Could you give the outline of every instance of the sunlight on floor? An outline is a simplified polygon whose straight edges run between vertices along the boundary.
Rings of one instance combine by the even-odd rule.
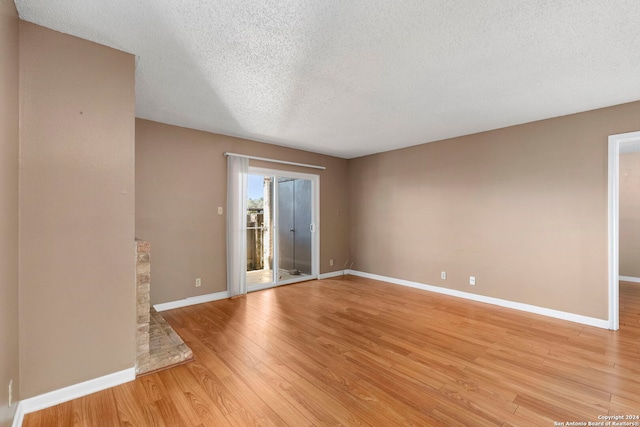
[[[260,270],[250,271],[247,272],[247,286],[269,283],[273,282],[273,271],[269,269]],[[287,270],[279,269],[279,275],[278,280],[283,281],[304,276],[304,274],[292,275]]]

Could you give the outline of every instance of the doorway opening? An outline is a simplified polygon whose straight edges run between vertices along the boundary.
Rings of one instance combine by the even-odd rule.
[[[316,229],[319,215],[319,176],[249,167],[247,185],[247,210],[246,214],[247,244],[247,290],[253,291],[315,278],[318,276],[319,260],[319,234]]]
[[[609,329],[614,330],[619,330],[619,310],[620,250],[620,153],[640,151],[640,131],[609,136],[608,170],[609,174],[608,208],[609,228],[608,238],[609,242]]]

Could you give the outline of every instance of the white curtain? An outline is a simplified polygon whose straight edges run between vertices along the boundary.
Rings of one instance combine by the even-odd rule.
[[[246,276],[246,259],[247,255],[246,240],[247,183],[248,167],[248,158],[228,155],[227,160],[228,167],[227,198],[227,288],[231,297],[247,294]]]

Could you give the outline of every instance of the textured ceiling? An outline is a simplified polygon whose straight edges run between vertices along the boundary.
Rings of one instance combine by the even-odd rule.
[[[22,19],[137,55],[136,83],[137,117],[282,145],[348,158],[593,109],[640,99],[640,0],[348,0],[15,0]]]

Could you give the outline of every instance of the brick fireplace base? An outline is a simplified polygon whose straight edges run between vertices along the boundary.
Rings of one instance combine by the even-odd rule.
[[[150,305],[150,243],[136,238],[136,259],[137,337],[136,372],[138,376],[188,361],[193,358],[193,353],[160,314],[155,311]]]
[[[140,375],[148,373],[188,361],[193,360],[193,354],[191,350],[166,321],[155,309],[151,308],[150,313],[149,338],[149,352],[143,364],[138,364],[137,369],[137,374]]]

